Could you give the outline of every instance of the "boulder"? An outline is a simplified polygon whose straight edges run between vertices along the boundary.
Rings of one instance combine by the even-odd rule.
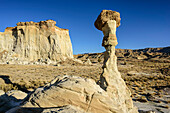
[[[90,79],[73,76],[69,76],[65,75],[63,76],[58,76],[48,84],[41,88],[36,89],[24,103],[26,103],[25,104],[19,107],[11,109],[6,113],[16,113],[20,111],[25,109],[25,112],[35,112],[39,113],[46,109],[51,110],[46,108],[57,108],[52,110],[56,110],[55,111],[66,106],[72,106],[71,108],[69,107],[69,109],[71,109],[78,113],[86,112],[87,113],[123,113],[123,109],[121,103],[115,99],[113,99],[108,95],[106,91],[103,90],[100,86],[96,84],[94,80]],[[128,113],[132,113],[134,112],[130,112]],[[68,112],[72,113],[71,111]]]
[[[120,17],[120,13],[115,11],[109,10],[102,10],[102,11],[96,20],[94,24],[97,29],[102,30],[102,29],[107,22],[107,21],[111,20],[115,20],[116,22],[116,27],[119,27],[120,26],[120,22],[121,18]]]

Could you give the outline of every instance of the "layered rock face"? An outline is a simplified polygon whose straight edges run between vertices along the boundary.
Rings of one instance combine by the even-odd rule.
[[[68,57],[72,58],[73,56],[72,46],[71,41],[69,35],[69,31],[66,29],[62,29],[55,26],[56,22],[52,20],[48,20],[46,21],[42,21],[37,23],[30,21],[32,22],[19,22],[16,27],[12,27],[6,28],[4,33],[0,33],[0,51],[3,55],[3,52],[7,53],[11,55],[11,57],[16,57],[20,59],[21,60],[32,61],[36,61],[39,59],[49,59],[54,61],[58,60],[62,60],[64,57]]]
[[[67,107],[69,112],[70,113],[124,113],[123,109],[120,108],[119,101],[115,99],[110,98],[107,92],[100,88],[100,86],[96,84],[94,80],[90,79],[87,79],[79,77],[74,76],[70,76],[64,75],[66,76],[58,76],[50,83],[45,86],[41,88],[36,89],[30,96],[28,100],[22,106],[14,108],[8,111],[7,113],[17,113],[21,112],[28,113],[41,113],[47,111],[52,111],[52,110],[58,113],[63,113],[61,109],[65,110],[66,109],[62,107]],[[73,107],[75,111],[76,112],[72,112],[72,107]],[[60,108],[60,110],[59,110],[55,108]]]
[[[106,51],[104,55],[103,73],[101,74],[99,82],[98,82],[101,88],[105,90],[111,98],[117,102],[117,105],[119,105],[119,109],[123,110],[122,111],[121,113],[136,113],[138,112],[136,108],[133,105],[133,104],[132,100],[130,96],[131,94],[120,74],[117,68],[117,58],[115,54],[115,46],[118,44],[116,34],[116,26],[117,28],[120,24],[120,14],[117,12],[109,10],[103,10],[95,22],[95,25],[97,29],[102,30],[104,35],[103,39],[102,46],[105,47]]]

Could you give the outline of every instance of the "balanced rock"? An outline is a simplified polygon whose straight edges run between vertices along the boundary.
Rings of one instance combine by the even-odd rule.
[[[94,24],[97,29],[102,30],[102,29],[106,23],[107,22],[110,20],[115,20],[116,22],[116,27],[119,27],[120,26],[120,22],[121,18],[120,17],[120,13],[115,11],[109,10],[103,10],[98,17]]]
[[[98,82],[98,83],[102,89],[103,89],[108,93],[109,97],[116,101],[120,106],[120,107],[122,110],[123,111],[119,113],[138,113],[138,111],[134,105],[133,104],[131,97],[131,93],[124,81],[121,77],[119,70],[118,72],[117,63],[117,58],[115,54],[115,46],[118,44],[116,34],[116,29],[120,24],[120,15],[118,12],[109,10],[103,10],[95,22],[95,24],[96,28],[102,31],[104,35],[102,45],[106,50],[104,54],[104,56],[103,71],[101,75],[100,74],[100,79]]]
[[[20,59],[20,60],[31,61],[36,61],[41,58],[45,59],[49,59],[53,61],[60,60],[64,59],[65,57],[72,58],[73,58],[73,54],[71,40],[70,41],[69,31],[66,29],[62,29],[56,26],[55,27],[56,22],[52,20],[48,20],[46,21],[42,21],[37,23],[30,21],[32,22],[19,22],[16,27],[9,27],[5,29],[5,32],[0,32],[0,54],[3,54],[4,51],[8,52],[8,58],[10,55],[10,59],[16,57]]]

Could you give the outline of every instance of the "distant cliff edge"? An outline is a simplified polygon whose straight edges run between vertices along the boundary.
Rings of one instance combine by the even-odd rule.
[[[65,58],[73,58],[73,53],[72,46],[69,34],[69,30],[65,29],[62,29],[56,26],[56,22],[52,20],[48,20],[44,21],[41,21],[37,23],[30,21],[32,22],[19,22],[16,27],[7,27],[4,32],[0,32],[0,59],[3,60],[30,61],[36,61],[41,59],[55,61],[61,60]]]

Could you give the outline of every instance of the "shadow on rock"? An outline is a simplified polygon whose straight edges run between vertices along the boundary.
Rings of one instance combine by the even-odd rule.
[[[78,107],[77,109],[76,107],[69,105],[65,105],[67,106],[53,107],[44,107],[40,108],[36,107],[38,108],[34,107],[35,108],[31,107],[17,107],[13,108],[6,112],[7,113],[86,113],[80,110],[77,112]]]

